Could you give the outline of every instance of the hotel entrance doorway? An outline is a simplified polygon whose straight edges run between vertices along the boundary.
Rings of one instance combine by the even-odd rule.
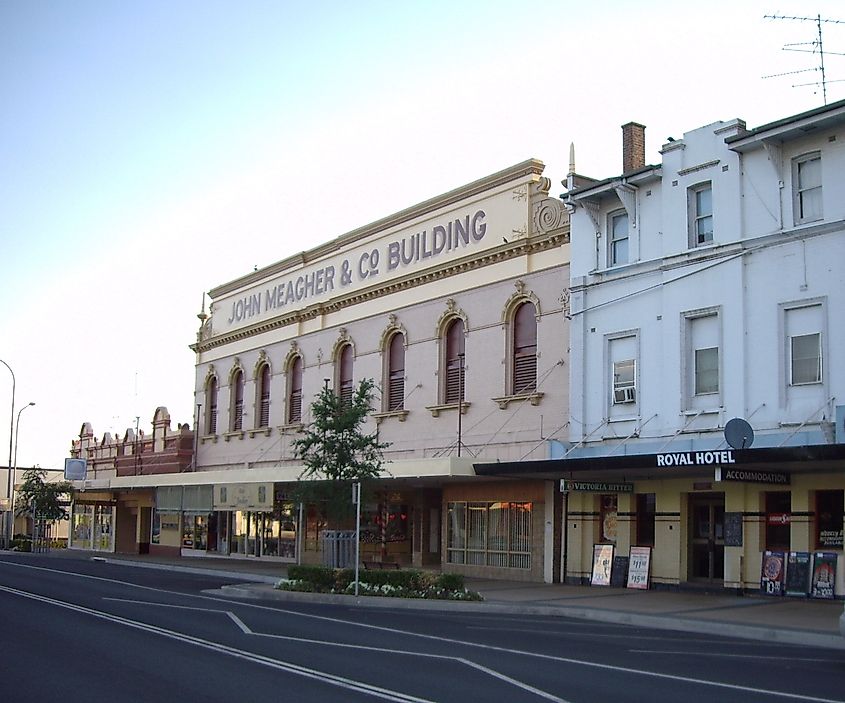
[[[724,522],[725,504],[724,493],[690,494],[690,532],[689,577],[691,581],[719,583],[724,583]]]

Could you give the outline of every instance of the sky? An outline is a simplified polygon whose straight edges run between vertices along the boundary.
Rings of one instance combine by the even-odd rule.
[[[194,421],[194,343],[204,291],[439,194],[532,157],[543,161],[555,195],[568,170],[569,144],[574,142],[577,172],[602,179],[621,172],[621,124],[634,120],[646,125],[646,162],[658,163],[666,139],[716,121],[743,118],[751,128],[824,104],[821,87],[793,85],[819,81],[819,70],[771,78],[763,76],[818,68],[816,22],[765,19],[765,15],[845,20],[842,0],[692,3],[606,0],[602,3],[536,0],[526,4],[493,0],[238,2],[214,0],[2,0],[0,8],[0,355],[16,375],[15,412],[11,415],[12,377],[0,364],[0,465],[6,465],[11,434],[19,467],[60,469],[83,422],[90,422],[98,439],[136,426],[149,433],[156,406],[167,406],[175,424]],[[845,23],[823,23],[828,102],[845,99]]]

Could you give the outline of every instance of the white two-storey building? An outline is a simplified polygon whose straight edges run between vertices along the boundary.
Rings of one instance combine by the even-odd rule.
[[[840,360],[845,334],[845,101],[750,130],[738,119],[698,128],[662,146],[660,165],[644,163],[644,127],[633,122],[623,126],[623,174],[599,182],[571,174],[564,199],[571,212],[571,329],[569,442],[552,442],[552,460],[480,466],[480,474],[566,479],[561,562],[567,580],[592,579],[596,544],[613,545],[616,555],[628,556],[631,545],[652,547],[651,582],[670,585],[698,583],[742,590],[759,586],[765,551],[777,553],[767,568],[774,577],[780,552],[820,553],[818,564],[838,561],[836,593],[843,593],[843,491],[845,484],[845,376]]]

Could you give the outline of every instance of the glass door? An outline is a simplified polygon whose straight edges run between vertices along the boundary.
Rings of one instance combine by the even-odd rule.
[[[719,494],[702,494],[690,496],[690,548],[689,575],[691,580],[724,582],[724,494]]]

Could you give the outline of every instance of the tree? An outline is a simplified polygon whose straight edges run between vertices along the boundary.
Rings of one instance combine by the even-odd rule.
[[[383,469],[383,452],[390,444],[379,442],[376,434],[365,434],[362,425],[371,411],[374,383],[371,379],[362,379],[349,400],[343,400],[326,386],[311,405],[312,423],[305,431],[304,435],[293,442],[293,452],[305,467],[300,475],[296,494],[299,501],[305,503],[318,503],[324,506],[329,523],[341,523],[352,516],[351,487],[354,482],[366,483],[379,477]]]
[[[23,475],[23,482],[18,492],[16,514],[51,521],[67,518],[67,511],[63,504],[62,497],[72,492],[72,487],[70,483],[64,481],[58,482],[48,482],[44,480],[47,474],[46,470],[39,468],[26,469]]]

